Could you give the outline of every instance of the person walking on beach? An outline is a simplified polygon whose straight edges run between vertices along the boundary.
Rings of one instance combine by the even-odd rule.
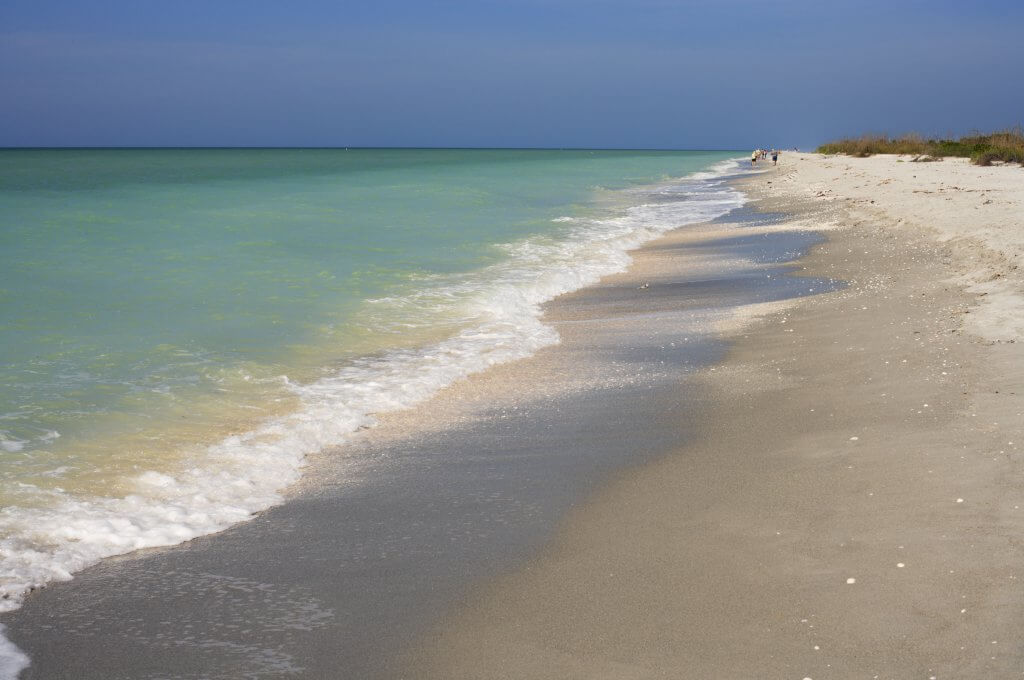
[[[771,153],[772,157],[773,165],[777,166],[777,162],[779,154],[778,150],[773,149]]]
[[[751,163],[752,167],[756,165],[756,162],[760,152],[759,148],[758,150],[754,150],[751,155]]]

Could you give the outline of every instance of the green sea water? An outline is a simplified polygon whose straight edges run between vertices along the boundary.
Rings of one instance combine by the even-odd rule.
[[[85,436],[117,434],[116,427],[142,431],[161,409],[175,406],[178,395],[215,394],[230,377],[309,376],[312,369],[398,339],[390,336],[420,310],[391,309],[392,318],[359,317],[367,299],[403,294],[433,278],[483,267],[505,254],[495,246],[559,227],[551,219],[586,208],[596,189],[617,189],[683,174],[722,158],[722,154],[643,152],[434,150],[273,150],[12,150],[0,152],[0,380],[0,431],[9,453],[22,460],[32,450],[72,447]]]
[[[63,576],[102,557],[150,545],[164,545],[216,530],[274,502],[280,486],[294,479],[304,455],[372,422],[374,413],[410,405],[468,373],[529,354],[558,339],[539,319],[540,303],[626,266],[628,249],[679,224],[710,218],[738,205],[737,193],[698,173],[737,155],[729,152],[339,149],[0,150],[0,520],[0,591],[14,603],[27,586]]]

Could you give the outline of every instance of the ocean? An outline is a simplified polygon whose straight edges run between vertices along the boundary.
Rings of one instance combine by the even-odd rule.
[[[739,169],[735,152],[374,149],[0,150],[0,572],[0,612],[17,608],[27,592],[110,556],[214,533],[280,501],[282,490],[300,477],[305,456],[342,443],[356,431],[374,425],[378,414],[410,407],[469,374],[530,355],[559,339],[541,317],[541,304],[628,267],[628,251],[673,228],[722,216],[744,202],[721,178]]]

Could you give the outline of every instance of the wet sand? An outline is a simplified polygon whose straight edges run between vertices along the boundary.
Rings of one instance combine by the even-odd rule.
[[[1010,221],[994,225],[916,181],[946,181],[954,170],[983,184],[1012,182],[1011,168],[931,167],[932,179],[891,159],[828,159],[790,155],[790,163],[744,183],[759,208],[793,215],[776,228],[819,226],[830,238],[802,260],[800,274],[841,278],[850,286],[827,295],[809,297],[730,333],[733,341],[723,362],[700,372],[690,440],[660,460],[628,470],[569,514],[543,554],[515,573],[479,586],[462,609],[431,630],[407,658],[403,678],[548,678],[1007,678],[1024,676],[1024,656],[1019,631],[1024,608],[1024,489],[1021,448],[1024,437],[1024,361],[1012,327],[992,321],[1019,301],[1018,252],[977,234],[983,229],[1020,236],[1019,191],[993,199],[1018,201],[1016,214],[997,206]],[[998,309],[986,301],[985,280],[1001,281]],[[872,167],[878,181],[898,184],[883,194],[870,192]],[[955,237],[936,229],[936,216],[963,231]],[[982,310],[983,324],[965,321]],[[642,257],[632,273],[642,277]]]
[[[791,277],[787,262],[821,239],[810,233],[757,233],[758,225],[774,219],[739,210],[729,222],[693,225],[635,254],[646,266],[642,279],[629,272],[551,303],[545,318],[558,328],[564,342],[524,361],[496,367],[447,389],[419,408],[389,416],[350,445],[315,456],[286,503],[232,529],[178,546],[111,559],[31,595],[23,608],[4,617],[10,638],[33,658],[22,678],[397,678],[405,674],[405,653],[466,603],[474,588],[525,566],[548,543],[563,516],[623,470],[659,459],[696,434],[703,398],[690,379],[721,358],[726,348],[712,330],[735,319],[738,311],[827,290],[831,281]]]

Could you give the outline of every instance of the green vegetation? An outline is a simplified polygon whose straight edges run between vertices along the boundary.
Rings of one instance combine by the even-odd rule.
[[[927,139],[917,134],[906,134],[899,137],[891,137],[887,135],[869,134],[856,138],[846,138],[819,146],[817,152],[827,154],[846,154],[858,157],[865,157],[875,154],[900,154],[916,156],[915,161],[937,160],[949,156],[970,158],[974,164],[986,166],[996,161],[1024,164],[1024,128],[1018,127],[985,135],[975,134],[955,139]]]

